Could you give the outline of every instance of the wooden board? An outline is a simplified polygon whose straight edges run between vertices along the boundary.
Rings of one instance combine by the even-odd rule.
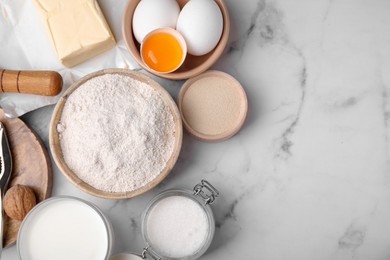
[[[17,184],[28,185],[33,189],[37,198],[37,202],[40,202],[50,196],[52,187],[52,173],[51,162],[46,149],[40,139],[23,121],[18,118],[11,119],[6,118],[2,110],[0,108],[0,121],[5,125],[12,155],[13,165],[13,169],[8,188]],[[4,248],[13,245],[16,241],[19,228],[21,221],[13,220],[9,218],[5,214],[5,233]]]

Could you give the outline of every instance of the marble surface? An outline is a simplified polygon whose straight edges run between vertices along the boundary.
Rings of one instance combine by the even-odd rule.
[[[165,189],[176,187],[190,188],[203,178],[210,180],[223,194],[213,205],[217,226],[214,240],[209,250],[201,259],[208,260],[236,259],[297,260],[345,260],[350,259],[373,260],[390,260],[390,159],[389,155],[390,121],[390,0],[296,0],[259,0],[227,0],[232,22],[229,43],[223,55],[213,68],[227,72],[239,80],[247,92],[249,100],[249,114],[243,129],[231,139],[220,143],[203,143],[185,134],[179,160],[169,177],[158,187],[147,193],[132,199],[117,201],[104,200],[87,195],[70,184],[54,166],[54,195],[71,195],[83,198],[97,204],[112,222],[116,238],[114,252],[130,251],[139,253],[144,246],[140,229],[140,216],[147,202],[155,195]],[[53,108],[49,106],[24,115],[22,119],[38,133],[48,148],[48,126]],[[182,83],[156,78],[175,98]],[[2,259],[16,260],[16,247],[3,250]]]

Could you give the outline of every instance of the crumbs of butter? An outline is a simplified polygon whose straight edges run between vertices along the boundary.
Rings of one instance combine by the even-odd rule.
[[[106,21],[96,0],[33,0],[36,6],[42,16],[51,38],[59,58],[64,65],[68,67],[74,66],[115,46],[115,40],[111,31]]]

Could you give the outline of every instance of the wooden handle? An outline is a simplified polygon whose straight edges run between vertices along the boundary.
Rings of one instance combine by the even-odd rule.
[[[0,70],[0,92],[13,92],[31,94],[50,96],[54,96],[61,92],[63,82],[62,78],[60,74],[54,71],[22,71],[8,70],[2,69],[4,70]]]

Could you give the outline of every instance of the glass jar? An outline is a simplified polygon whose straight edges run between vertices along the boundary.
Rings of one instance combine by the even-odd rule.
[[[215,222],[212,210],[210,206],[219,195],[219,191],[208,182],[203,180],[198,184],[192,190],[178,189],[167,190],[154,197],[148,204],[142,216],[142,233],[146,246],[141,255],[137,255],[124,253],[113,256],[110,260],[144,259],[153,260],[193,260],[198,258],[206,252],[212,241],[215,229]]]

